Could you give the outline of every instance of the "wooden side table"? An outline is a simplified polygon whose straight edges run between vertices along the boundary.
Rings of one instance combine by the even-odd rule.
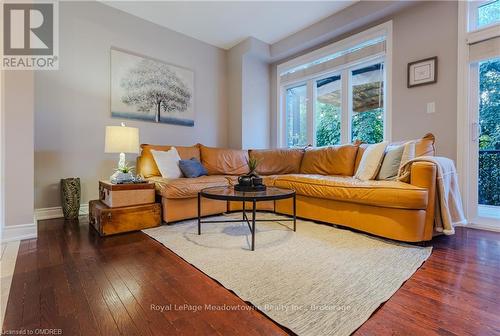
[[[155,202],[155,184],[150,182],[146,183],[126,184],[113,184],[108,181],[99,181],[99,198],[103,203],[112,208],[138,205],[145,204],[150,204]]]
[[[134,231],[159,226],[161,223],[161,203],[155,203],[155,191],[153,183],[130,184],[115,185],[107,181],[99,181],[99,200],[93,200],[89,202],[89,223],[102,236]]]

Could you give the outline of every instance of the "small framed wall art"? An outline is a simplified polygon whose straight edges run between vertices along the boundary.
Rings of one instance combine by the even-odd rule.
[[[423,85],[432,84],[437,82],[437,56],[409,63],[407,69],[407,87],[410,88]]]

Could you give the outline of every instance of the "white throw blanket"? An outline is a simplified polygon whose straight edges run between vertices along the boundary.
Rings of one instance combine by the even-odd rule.
[[[413,159],[407,162],[400,168],[398,180],[405,182],[410,182],[411,165],[415,162],[429,162],[433,163],[437,166],[436,187],[436,198],[434,228],[436,232],[444,233],[446,235],[450,235],[454,234],[454,226],[458,224],[466,224],[466,219],[463,212],[462,202],[458,182],[458,176],[453,161],[444,157],[426,156],[422,156]]]

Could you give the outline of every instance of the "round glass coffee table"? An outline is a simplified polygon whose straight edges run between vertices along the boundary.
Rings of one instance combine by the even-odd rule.
[[[233,187],[230,186],[226,187],[211,187],[203,189],[198,193],[198,234],[201,235],[201,223],[213,223],[246,222],[251,232],[252,236],[251,250],[255,250],[255,223],[267,221],[269,222],[276,221],[293,221],[293,231],[296,231],[296,194],[294,190],[274,187],[267,187],[267,191],[249,192],[236,191]],[[242,220],[235,219],[221,220],[201,220],[201,199],[202,197],[210,199],[228,201],[241,201],[243,210]],[[293,219],[256,219],[256,203],[262,201],[271,201],[293,198]],[[245,206],[247,202],[252,203],[252,217],[249,219],[246,213]]]

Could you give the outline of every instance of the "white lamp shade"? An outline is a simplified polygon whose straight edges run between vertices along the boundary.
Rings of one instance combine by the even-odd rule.
[[[139,128],[120,126],[106,126],[105,141],[105,153],[139,153]]]

